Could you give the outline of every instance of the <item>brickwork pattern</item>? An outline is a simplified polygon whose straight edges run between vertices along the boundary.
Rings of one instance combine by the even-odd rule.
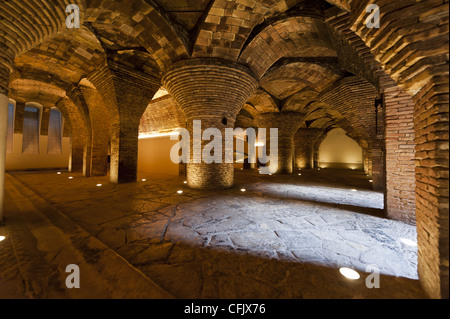
[[[295,148],[294,141],[294,137],[299,128],[303,124],[306,117],[304,114],[293,112],[283,112],[279,113],[268,113],[259,115],[255,120],[259,128],[265,128],[267,136],[266,146],[268,155],[272,154],[271,151],[271,139],[270,128],[278,128],[278,165],[276,168],[271,161],[269,165],[271,173],[282,174],[293,174],[293,164]]]
[[[320,31],[326,28],[325,24],[319,20],[308,17],[292,17],[285,20],[281,21],[269,26],[258,34],[246,47],[242,53],[239,61],[250,66],[258,77],[262,77],[269,68],[277,61],[281,58],[287,56],[322,56],[327,57],[332,56],[336,56],[336,54],[327,33]]]
[[[199,59],[181,61],[174,65],[163,78],[162,84],[168,91],[181,108],[186,116],[188,129],[191,134],[191,161],[194,155],[192,136],[193,136],[193,120],[202,120],[202,128],[216,128],[221,130],[223,137],[225,128],[233,128],[237,116],[247,100],[256,90],[257,82],[249,69],[241,65],[223,60]],[[204,163],[199,164],[189,163],[187,169],[188,186],[198,189],[216,189],[233,187],[234,182],[234,165],[225,163],[208,165]],[[202,148],[207,145],[208,141],[202,141]],[[225,152],[224,145],[221,150]]]
[[[98,92],[94,88],[81,85],[79,87],[84,97],[89,109],[90,120],[92,127],[91,166],[91,176],[106,176],[108,171],[108,161],[111,133],[111,127],[110,112],[108,108],[104,105],[103,100]]]
[[[67,97],[62,99],[61,99],[56,103],[56,107],[60,110],[65,120],[65,127],[69,127],[71,140],[70,149],[69,166],[68,168],[70,172],[83,172],[84,164],[84,151],[87,143],[88,129],[83,118],[83,116],[80,111],[72,101]]]
[[[92,125],[91,118],[89,112],[89,108],[82,91],[79,86],[71,90],[68,94],[68,96],[72,101],[77,108],[79,113],[84,121],[84,126],[86,127],[85,136],[86,140],[84,144],[83,159],[83,174],[86,178],[91,176],[91,170],[92,148]]]
[[[419,274],[422,282],[429,295],[435,298],[448,298],[449,265],[448,196],[449,191],[448,173],[440,173],[449,169],[448,140],[448,68],[448,39],[449,3],[444,0],[434,0],[419,2],[410,0],[390,2],[375,1],[384,15],[379,29],[370,29],[365,26],[364,8],[371,2],[366,0],[352,1],[351,22],[352,30],[356,32],[371,50],[377,60],[382,64],[386,71],[415,101],[416,161],[416,208],[419,242]]]
[[[388,216],[392,218],[412,224],[416,224],[415,207],[415,136],[413,123],[414,119],[414,103],[410,96],[404,92],[401,88],[394,87],[384,89],[385,109],[386,116],[385,121],[386,165],[386,177],[387,181],[386,198],[386,202],[388,209]]]
[[[173,86],[174,99],[183,109],[188,120],[203,118],[208,125],[220,125],[224,117],[228,118],[227,125],[232,125],[245,102],[249,102],[260,114],[285,110],[299,110],[295,104],[300,104],[326,131],[335,125],[343,128],[365,148],[366,169],[373,174],[375,188],[384,183],[382,171],[386,171],[388,208],[402,207],[402,212],[390,215],[413,222],[412,215],[404,213],[413,209],[411,183],[406,185],[411,179],[411,135],[402,127],[396,131],[394,125],[411,121],[411,102],[406,103],[406,93],[414,99],[416,213],[419,241],[419,270],[421,281],[431,297],[448,297],[448,240],[448,167],[448,5],[448,0],[410,0],[392,1],[370,0],[330,0],[326,2],[336,5],[322,14],[320,10],[313,14],[298,0],[233,0],[198,1],[194,4],[164,0],[154,2],[143,0],[126,1],[96,0],[73,0],[81,8],[83,27],[79,30],[67,30],[65,25],[67,1],[24,0],[0,2],[0,92],[17,101],[16,132],[21,133],[23,124],[23,102],[38,102],[47,108],[64,99],[66,105],[65,117],[72,126],[73,167],[78,167],[80,144],[85,150],[94,144],[87,142],[92,131],[86,120],[91,118],[92,111],[80,113],[80,99],[70,93],[83,77],[89,77],[94,70],[95,85],[111,113],[114,175],[119,179],[119,170],[131,181],[135,168],[139,120],[149,103],[151,94],[160,85],[158,76],[148,74],[171,70],[171,66],[190,57],[215,57],[236,61],[250,68],[255,76],[244,67],[227,66],[234,71],[225,76],[230,82],[214,79],[210,82],[190,83],[187,79],[192,75],[179,65],[178,71],[187,76]],[[305,90],[288,104],[262,90],[251,98],[255,84],[280,58],[338,57],[340,68],[366,81],[362,86],[350,80],[320,94],[318,102],[316,92]],[[374,130],[373,99],[360,90],[363,85],[377,96],[386,89],[386,146]],[[379,4],[382,15],[381,28],[370,29],[365,26],[367,4]],[[396,161],[402,169],[384,168],[384,156],[390,158],[401,149]],[[210,73],[228,68],[223,60],[209,63],[205,68]],[[387,75],[403,90],[403,94],[394,86],[384,87],[383,77]],[[111,63],[111,52],[118,53],[113,61],[129,65],[126,69]],[[405,186],[398,195],[395,183]],[[244,122],[252,126],[253,114]],[[105,58],[109,59],[107,68],[101,68]],[[73,102],[64,98],[67,94],[73,98]],[[363,98],[352,99],[352,94]],[[228,168],[220,174],[227,175]],[[321,110],[312,116],[316,108]]]
[[[110,175],[111,181],[115,183],[121,183],[136,182],[137,176],[138,142],[140,120],[151,100],[160,87],[160,80],[153,75],[149,75],[129,68],[123,65],[111,61],[91,77],[90,80],[96,88],[103,99],[104,104],[110,108],[110,112],[112,128],[111,133],[111,152]]]
[[[178,128],[186,128],[186,121],[184,113],[174,100],[169,94],[160,98],[154,100],[150,103],[140,121],[140,132],[150,134],[173,132],[172,131]]]
[[[295,169],[311,169],[315,168],[314,163],[314,147],[318,138],[325,132],[321,129],[301,129],[296,132],[294,139],[295,143]]]

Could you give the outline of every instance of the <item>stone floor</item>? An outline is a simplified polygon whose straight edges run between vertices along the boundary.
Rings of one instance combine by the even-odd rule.
[[[12,297],[49,298],[94,298],[99,296],[110,298],[270,298],[424,298],[417,276],[416,227],[383,218],[383,195],[373,191],[368,177],[360,171],[306,171],[290,176],[262,176],[253,171],[236,171],[236,187],[223,192],[189,190],[181,178],[141,174],[137,184],[115,185],[108,183],[107,178],[83,178],[77,174],[49,172],[15,172],[7,176],[7,203],[6,226],[0,230],[8,234],[8,240],[0,243],[0,253],[8,256],[8,268],[0,268],[0,298],[10,289]],[[17,288],[17,276],[11,275],[20,270],[23,283],[33,270],[20,268],[21,245],[25,247],[31,243],[37,252],[46,251],[41,262],[49,265],[38,290],[35,283]],[[81,289],[75,294],[61,287],[63,265],[76,262],[90,265],[84,280],[90,289]],[[368,289],[365,284],[368,265],[376,266],[382,274],[380,289]],[[338,270],[341,266],[357,270],[361,275],[361,280],[351,281],[342,277]],[[25,232],[19,226],[21,213],[30,235],[25,239],[18,235]],[[33,220],[41,227],[41,219],[49,224],[37,232]],[[31,202],[29,208],[17,207],[26,200]],[[65,245],[51,247],[65,240]],[[13,250],[19,267],[13,261]],[[59,230],[58,239],[52,235]]]

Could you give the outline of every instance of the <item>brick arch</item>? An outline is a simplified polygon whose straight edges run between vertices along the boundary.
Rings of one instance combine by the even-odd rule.
[[[271,68],[260,81],[260,84],[265,90],[284,102],[283,111],[295,111],[302,106],[306,105],[316,98],[321,92],[326,90],[342,77],[331,70],[318,64],[298,62],[293,63],[284,64],[276,68]]]
[[[189,57],[188,50],[189,44],[187,34],[185,30],[171,22],[169,17],[159,8],[155,4],[151,5],[149,1],[141,0],[135,0],[131,6],[128,0],[112,1],[109,0],[95,1],[88,0],[85,20],[95,28],[99,26],[105,27],[109,30],[116,33],[120,33],[130,38],[136,39],[136,42],[145,48],[160,67],[162,69],[166,69],[175,62]]]
[[[349,122],[354,129],[354,132],[360,140],[370,140],[374,138],[376,134],[376,124],[375,101],[378,94],[377,90],[369,83],[360,77],[355,76],[346,78],[342,80],[332,89],[322,94],[318,100],[322,103],[326,104],[330,109],[339,112],[343,120]]]
[[[238,114],[236,122],[235,127],[240,128],[246,129],[247,128],[256,128],[257,126],[255,122],[256,117],[260,114],[259,113],[256,107],[251,104],[247,103],[246,103],[239,114]]]
[[[284,57],[296,57],[307,56],[332,57],[337,55],[330,39],[324,22],[316,18],[297,16],[278,21],[268,26],[257,35],[253,39],[244,50],[241,55],[239,61],[250,66],[259,77],[262,77],[270,67],[280,59]]]
[[[61,0],[54,0],[51,5],[47,0],[25,0],[23,1],[1,1],[0,7],[0,93],[7,93],[9,75],[14,69],[13,65],[15,57],[29,50],[38,44],[49,39],[64,28],[67,15],[65,11],[67,5],[67,1]],[[81,11],[83,11],[85,1],[75,0],[71,2],[80,6]]]
[[[70,86],[75,85],[85,76],[93,72],[97,66],[103,64],[106,57],[104,52],[100,44],[86,27],[76,30],[67,30],[59,33],[49,40],[37,45],[27,52],[16,57],[15,62],[15,71],[22,77],[33,77],[40,80],[53,83],[67,90]]]
[[[416,209],[419,249],[419,277],[428,294],[435,298],[448,298],[449,292],[448,242],[449,238],[448,223],[448,193],[449,189],[448,174],[449,165],[448,148],[448,83],[448,17],[449,5],[447,1],[396,1],[395,3],[379,1],[357,0],[351,2],[350,19],[350,27],[361,38],[384,69],[415,101],[414,119],[416,138]],[[366,17],[365,8],[370,2],[379,5],[381,16],[380,28],[368,29],[365,24]]]
[[[14,55],[18,55],[27,51],[36,45],[50,38],[55,34],[63,29],[67,16],[66,9],[67,1],[61,0],[54,0],[51,5],[48,1],[42,0],[26,0],[22,1],[3,1],[0,5],[0,15],[4,19],[0,26],[3,43],[8,50],[12,51]],[[82,13],[84,5],[84,0],[75,0],[70,2],[79,6]],[[4,22],[8,21],[11,25]]]
[[[145,134],[152,134],[169,133],[175,130],[186,126],[186,118],[183,111],[170,94],[169,94],[155,98],[151,101],[141,119],[140,124],[140,133]]]
[[[331,127],[339,127],[345,130],[350,137],[355,140],[360,144],[365,141],[363,133],[360,133],[360,128],[357,123],[345,118],[341,111],[328,104],[321,101],[316,101],[306,106],[302,111],[303,113],[307,114],[307,119],[306,117],[305,124],[300,127],[304,129],[309,128],[321,129],[326,130]],[[307,123],[311,123],[309,127]]]
[[[9,96],[13,99],[20,102],[28,102],[35,101],[40,103],[44,105],[53,105],[60,99],[66,95],[66,93],[64,89],[53,84],[51,84],[37,80],[33,77],[27,77],[23,78],[16,78],[10,85],[10,89]]]
[[[331,131],[337,128],[341,128],[345,131],[347,136],[355,141],[362,149],[368,151],[371,147],[370,142],[364,139],[360,139],[353,134],[348,130],[348,126],[338,121],[335,125],[326,125],[319,136],[315,141],[313,146],[315,167],[319,167],[319,150],[321,145],[325,139]],[[367,169],[367,172],[371,177],[373,173],[372,166],[372,155],[366,157],[366,162],[368,162],[364,164],[365,169]]]
[[[193,48],[192,57],[210,57],[219,58],[237,61],[244,45],[255,27],[266,19],[278,14],[286,11],[301,2],[301,0],[256,0],[242,1],[234,0],[230,1],[214,0],[207,15],[201,24]]]
[[[268,93],[261,89],[254,93],[247,102],[247,103],[254,107],[258,112],[260,114],[268,113],[273,112],[279,112],[279,106],[273,98]]]

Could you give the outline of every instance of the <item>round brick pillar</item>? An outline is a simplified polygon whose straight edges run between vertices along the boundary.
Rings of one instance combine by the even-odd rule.
[[[314,169],[314,148],[319,137],[324,134],[324,130],[318,129],[309,128],[307,129],[299,129],[296,134],[294,138],[295,142],[295,168],[300,169]]]
[[[274,165],[274,163],[269,163],[270,169],[271,172],[277,174],[291,174],[293,171],[294,145],[294,137],[296,133],[305,120],[305,115],[294,112],[284,112],[280,113],[267,113],[258,116],[255,120],[259,128],[265,128],[267,131],[267,140],[266,144],[267,150],[267,155],[270,155],[272,151],[271,146],[273,141],[269,130],[273,128],[278,128],[278,165]]]
[[[196,189],[223,189],[232,187],[234,183],[234,164],[225,162],[225,128],[234,128],[236,117],[249,97],[256,91],[258,84],[250,69],[240,64],[228,61],[216,59],[189,59],[174,64],[167,72],[162,81],[163,85],[173,97],[184,111],[187,121],[187,128],[191,136],[191,159],[187,166],[187,180],[190,187]],[[200,150],[195,150],[193,143],[194,132],[193,127],[194,121],[201,120],[202,131],[209,128],[214,128],[220,130],[223,136],[222,145],[222,163],[206,164],[203,160],[199,163],[193,163],[194,157]],[[201,141],[202,150],[211,141]]]

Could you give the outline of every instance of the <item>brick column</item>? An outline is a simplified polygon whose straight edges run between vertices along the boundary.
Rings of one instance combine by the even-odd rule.
[[[86,138],[87,128],[81,114],[78,109],[69,98],[63,98],[56,103],[56,107],[60,110],[64,117],[65,121],[65,126],[69,126],[70,136],[70,152],[68,170],[71,172],[83,172],[84,160],[84,152],[86,143],[88,142]]]
[[[15,111],[14,124],[14,134],[23,134],[23,124],[24,120],[25,104],[24,102],[18,102],[16,101]]]
[[[270,148],[271,142],[269,133],[271,128],[278,128],[278,167],[271,167],[271,172],[279,174],[291,174],[293,171],[294,145],[294,137],[300,127],[303,123],[306,117],[302,114],[294,112],[283,112],[281,113],[267,113],[258,116],[255,120],[259,128],[266,128],[268,137],[266,145],[268,152],[268,156],[270,153]]]
[[[84,135],[85,140],[83,154],[83,173],[84,177],[90,177],[91,175],[92,137],[92,126],[88,106],[85,100],[83,93],[78,86],[68,93],[68,97],[70,98],[77,108],[79,116],[82,120],[85,128]]]
[[[414,116],[416,139],[416,219],[419,243],[419,276],[425,288],[433,298],[449,298],[449,150],[449,104],[448,100],[449,80],[448,75],[434,76],[432,80],[425,85],[415,97],[415,109]],[[446,66],[448,73],[448,62]]]
[[[315,143],[313,151],[314,151],[314,168],[318,168],[320,165],[320,147],[322,143],[323,143],[331,129],[330,129],[323,131],[323,132],[317,139]]]
[[[223,163],[207,164],[203,161],[199,163],[193,163],[194,154],[193,143],[193,120],[202,120],[202,129],[211,128],[219,129],[225,138],[225,128],[234,128],[237,115],[247,100],[255,91],[257,87],[257,83],[251,71],[245,66],[228,61],[213,59],[191,59],[182,61],[173,65],[163,78],[163,85],[171,94],[185,113],[187,121],[187,127],[191,134],[191,161],[187,166],[187,178],[189,186],[196,189],[221,189],[233,187],[234,181],[234,164],[226,164],[224,155],[222,157]],[[201,141],[202,149],[210,141]],[[223,152],[225,152],[225,144],[223,140]]]
[[[373,182],[372,184],[375,191],[384,192],[386,184],[385,179],[385,160],[384,149],[383,145],[385,140],[376,138],[372,141],[371,160],[371,174]]]
[[[384,131],[385,137],[386,159],[386,187],[385,194],[386,210],[389,217],[410,224],[415,225],[416,221],[415,211],[416,207],[415,202],[415,144],[414,119],[414,102],[410,96],[399,87],[390,79],[386,79],[380,83],[383,85],[384,99],[385,126]]]
[[[314,169],[314,148],[315,144],[318,139],[325,131],[321,129],[300,129],[295,135],[294,139],[295,143],[295,161],[294,161],[296,169]]]
[[[372,149],[367,148],[363,148],[364,169],[364,172],[371,177],[372,175]]]
[[[111,152],[110,179],[112,183],[123,183],[136,182],[137,178],[138,148],[138,141],[140,120],[153,97],[160,87],[160,79],[155,75],[149,75],[130,68],[117,62],[109,60],[107,65],[97,71],[90,79],[95,86],[102,97],[105,104],[110,108],[111,114],[111,125],[112,129],[111,144]]]
[[[109,111],[104,104],[103,100],[95,88],[80,85],[79,88],[83,94],[85,100],[89,109],[89,113],[92,133],[90,168],[91,168],[91,176],[106,176],[108,172],[108,164],[110,136],[111,124]]]
[[[364,26],[367,14],[362,8],[375,1],[367,0],[360,0],[351,2],[351,27],[365,42],[370,48],[376,59],[382,63],[390,77],[398,83],[415,101],[414,114],[416,153],[416,191],[416,219],[418,235],[419,254],[418,267],[420,281],[431,298],[449,298],[449,188],[448,177],[449,161],[448,122],[449,116],[448,79],[448,4],[444,1],[421,1],[417,2],[401,1],[392,2],[376,1],[382,13],[380,28],[370,29]],[[398,39],[412,39],[399,45]],[[407,21],[415,21],[414,25],[409,25]],[[399,136],[406,137],[402,131]],[[409,144],[404,150],[409,150]]]

